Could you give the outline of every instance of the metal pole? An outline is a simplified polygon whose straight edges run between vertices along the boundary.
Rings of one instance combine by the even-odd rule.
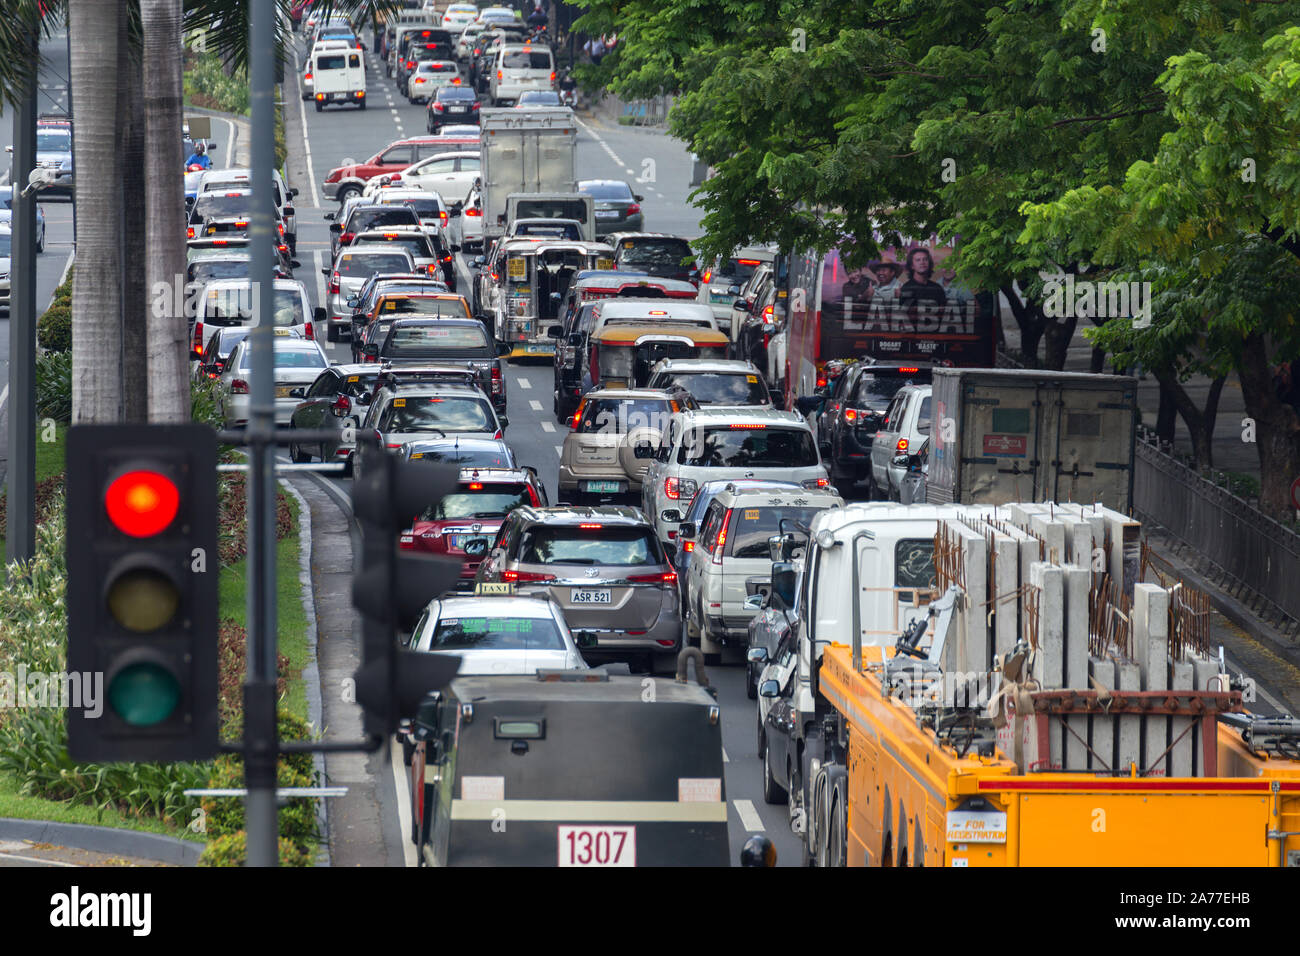
[[[277,646],[274,431],[275,426],[272,245],[279,240],[273,223],[274,99],[276,0],[253,0],[249,5],[249,58],[251,101],[251,172],[253,209],[250,218],[249,242],[252,252],[250,275],[255,323],[249,336],[251,353],[250,410],[247,432],[250,459],[247,477],[248,597],[247,681],[245,685],[245,753],[247,866],[274,867],[278,859],[278,825],[276,799],[277,731],[275,700]]]
[[[11,249],[11,294],[9,340],[9,393],[6,561],[30,561],[35,551],[35,366],[36,286],[35,215],[38,196],[35,190],[26,197],[20,195],[35,164],[36,112],[39,20],[28,23],[33,77],[14,113],[14,149],[10,180],[13,198]]]
[[[71,79],[72,59],[72,54],[70,42],[70,29],[65,16],[65,45],[67,52],[67,68],[68,72],[67,83],[68,102],[67,109],[68,118],[70,123],[74,122],[73,100]],[[72,137],[69,147],[69,160],[71,167],[74,190],[71,203],[73,236],[73,252],[75,256],[76,246],[76,212],[75,193],[76,171],[75,148],[75,137]]]

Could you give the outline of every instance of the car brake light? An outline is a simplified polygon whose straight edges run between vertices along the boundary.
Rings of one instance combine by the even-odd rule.
[[[202,321],[196,321],[194,329],[194,336],[192,344],[192,350],[195,355],[201,355],[203,348],[203,325]]]
[[[319,101],[324,101],[325,97],[323,93],[317,93],[314,98]]]
[[[712,564],[717,565],[722,565],[722,553],[727,539],[727,535],[730,522],[734,509],[728,509],[721,528],[712,548]]]
[[[693,497],[696,491],[696,482],[691,479],[682,479],[675,477],[669,477],[665,479],[665,495],[669,498],[675,500],[684,499],[688,500]]]
[[[491,371],[491,389],[494,394],[499,394],[502,389],[502,384],[501,369],[495,365]]]
[[[472,111],[478,111],[481,105],[478,101],[474,101],[471,106]]]
[[[634,583],[675,583],[677,580],[677,574],[673,571],[666,571],[640,575],[632,575],[628,576],[627,581]]]
[[[896,447],[898,452],[905,453],[908,451],[909,444],[909,440],[905,438],[898,439]]]
[[[481,209],[472,206],[471,208],[464,210],[464,215],[468,217],[481,217],[482,215]]]
[[[402,443],[386,443],[386,448],[391,449],[399,449],[402,447]]]
[[[603,528],[603,524],[599,523],[580,523],[579,528],[585,530],[599,530]]]
[[[308,340],[314,340],[314,325],[312,321],[307,321],[305,324],[305,338]]]
[[[340,395],[331,406],[331,412],[336,417],[342,418],[347,416],[351,410],[351,401],[349,397],[345,395]]]
[[[767,425],[759,423],[738,423],[736,424],[732,424],[728,427],[735,430],[765,429]]]
[[[897,370],[901,373],[906,374],[914,374],[919,372],[919,367],[901,367]]]
[[[738,259],[736,261],[738,265],[750,267],[756,267],[761,264],[759,260],[751,259]]]
[[[630,215],[638,213],[642,210],[638,203],[632,203],[627,207],[626,212],[627,215]]]
[[[499,70],[497,72],[497,78],[499,82],[502,81],[503,77],[503,72]]]
[[[504,580],[508,582],[548,582],[556,580],[555,576],[550,574],[512,570],[505,570],[502,574]]]
[[[479,482],[471,482],[468,486],[469,490],[474,491],[483,490],[483,483]]]
[[[816,387],[820,388],[827,386],[827,380],[825,376],[819,375],[816,381]]]
[[[445,210],[441,210],[439,214],[440,222],[443,227],[446,227],[448,223],[448,214]],[[450,261],[450,256],[447,260]]]
[[[330,282],[329,289],[330,294],[340,294],[340,273],[336,271],[332,275]]]
[[[549,82],[553,84],[556,82],[556,72],[552,71],[550,74]]]
[[[445,106],[441,103],[434,102],[433,106],[433,110],[437,112],[445,112]]]
[[[824,488],[829,486],[829,479],[822,477],[824,478],[808,479],[801,482],[802,487],[810,489],[815,488]]]
[[[234,224],[235,228],[248,228],[248,221],[246,220],[244,221],[236,221]]]
[[[249,385],[245,380],[239,379],[234,379],[231,384],[231,390],[232,394],[249,394]]]
[[[307,72],[304,77],[306,80],[310,80],[313,78],[313,74],[311,72]]]

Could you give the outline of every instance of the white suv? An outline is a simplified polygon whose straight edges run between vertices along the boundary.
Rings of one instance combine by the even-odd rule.
[[[647,443],[636,444],[634,456],[651,459],[642,480],[642,508],[653,523],[661,542],[673,543],[685,511],[699,486],[707,480],[730,478],[768,478],[796,482],[807,488],[828,487],[829,479],[812,432],[805,420],[796,413],[769,409],[697,409],[674,414],[657,448]]]
[[[707,655],[719,654],[725,646],[742,649],[748,646],[748,625],[771,586],[772,558],[769,549],[769,537],[799,532],[799,524],[806,529],[819,511],[845,505],[833,488],[812,488],[808,490],[739,488],[729,485],[709,504],[697,530],[689,522],[680,526],[680,543],[694,540],[685,583],[683,613],[689,635],[699,634],[701,650]]]
[[[773,407],[770,393],[759,369],[751,362],[740,360],[712,359],[668,359],[659,360],[652,369],[646,387],[657,389],[680,387],[690,392],[700,405],[712,408],[740,408]]]
[[[931,432],[931,385],[906,385],[896,393],[874,438],[871,451],[871,475],[874,498],[881,494],[892,500],[898,500],[903,476],[907,473],[907,464],[894,464],[895,457],[914,455]]]

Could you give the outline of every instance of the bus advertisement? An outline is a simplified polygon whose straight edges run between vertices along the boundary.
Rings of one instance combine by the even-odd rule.
[[[887,361],[966,367],[993,367],[995,356],[997,294],[973,291],[957,283],[954,270],[943,266],[953,250],[931,238],[930,243],[913,243],[901,248],[887,248],[860,269],[845,269],[838,250],[793,256],[790,263],[788,321],[785,333],[785,387],[788,408],[798,396],[810,394],[826,382],[822,368],[830,360],[870,358]]]

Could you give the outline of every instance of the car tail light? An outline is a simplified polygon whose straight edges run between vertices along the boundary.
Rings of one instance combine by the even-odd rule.
[[[391,450],[395,450],[399,449],[403,447],[402,443],[386,443],[386,448]]]
[[[502,574],[504,580],[508,582],[518,582],[522,583],[531,582],[551,582],[556,580],[555,575],[543,573],[512,570],[505,570]]]
[[[736,264],[743,266],[752,267],[756,267],[761,264],[759,260],[751,259],[738,259]]]
[[[712,270],[706,270],[702,276],[702,281],[705,283],[710,283],[712,275]]]
[[[313,79],[313,75],[310,71],[305,74],[305,80],[311,80]]]
[[[415,61],[406,61],[406,69],[414,69],[416,65]]]
[[[826,386],[828,382],[827,378],[823,375],[819,374],[816,380],[816,387],[820,388]]]
[[[187,238],[191,239],[195,237],[195,230],[191,225],[187,230]]]
[[[631,215],[639,213],[642,209],[638,203],[632,203],[627,207],[626,212],[627,215]]]
[[[667,477],[664,486],[666,496],[673,500],[689,499],[693,497],[696,491],[696,482],[692,479],[682,479],[675,477]]]
[[[632,583],[676,583],[677,579],[677,574],[673,571],[666,571],[649,574],[637,575],[631,575],[626,579]]]
[[[234,379],[231,384],[231,390],[232,394],[249,394],[249,385],[245,380],[239,379]]]
[[[464,215],[468,217],[482,217],[482,210],[476,207],[471,207],[471,208],[464,210]]]
[[[439,112],[445,112],[445,106],[441,103],[435,102],[432,107],[434,111]]]
[[[909,440],[905,438],[900,438],[897,442],[896,448],[899,453],[907,453],[909,445]]]
[[[195,355],[201,355],[203,348],[203,325],[202,321],[196,321],[194,329],[194,335],[192,343],[192,350]]]
[[[439,217],[441,226],[445,228],[448,224],[448,213],[444,210],[439,211]],[[449,258],[445,261],[450,261],[450,256]]]
[[[493,366],[491,370],[491,390],[493,394],[500,394],[502,391],[502,380],[501,369],[497,366]]]
[[[550,73],[549,82],[553,85],[556,81],[556,73],[557,72],[553,71]]]
[[[481,105],[478,101],[474,101],[471,107],[471,111],[478,111]]]
[[[349,244],[355,236],[355,233],[349,232],[340,233],[339,241],[341,245]]]
[[[315,94],[315,99],[322,102],[325,98],[324,94],[320,93]]]
[[[468,484],[469,490],[474,491],[478,491],[483,489],[483,482],[472,482]]]
[[[897,370],[901,373],[906,374],[914,374],[919,372],[919,367],[901,367]]]
[[[816,488],[824,488],[829,486],[829,479],[822,477],[824,478],[808,479],[801,482],[802,487],[809,489]]]
[[[310,340],[314,340],[314,323],[309,319],[305,324],[305,339]]]
[[[351,400],[347,395],[340,395],[331,406],[331,412],[335,417],[342,418],[350,414],[352,405]]]
[[[336,271],[332,274],[328,290],[330,294],[340,294],[340,273]]]
[[[459,75],[451,80],[451,85],[461,85],[461,80]]]
[[[856,409],[846,407],[843,410],[843,417],[846,422],[855,422],[858,417],[858,413]]]
[[[730,521],[735,509],[729,509],[725,515],[723,523],[716,539],[711,549],[712,553],[712,564],[717,565],[722,565],[722,554],[726,542]]]
[[[248,228],[248,221],[246,220],[244,221],[235,221],[234,225],[236,229],[237,228]],[[281,225],[281,235],[283,232],[283,228]]]
[[[503,72],[499,70],[497,72],[497,78],[499,82],[502,81],[503,77]]]

